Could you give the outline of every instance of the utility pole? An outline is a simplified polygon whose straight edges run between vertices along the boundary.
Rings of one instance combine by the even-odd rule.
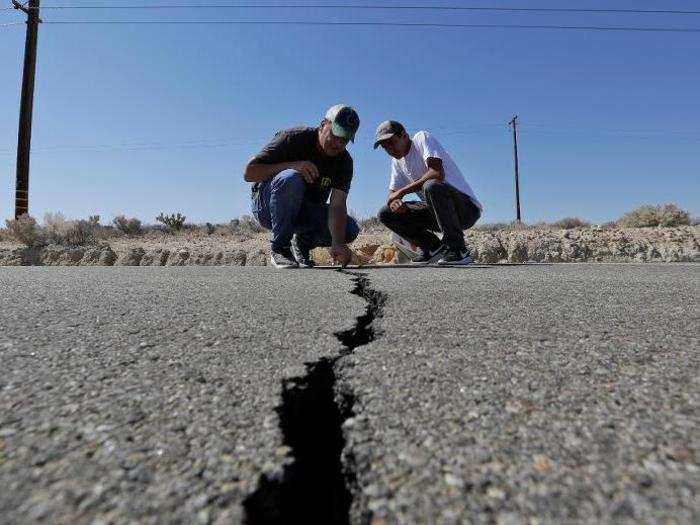
[[[16,0],[12,0],[13,6],[27,15],[27,24],[23,74],[19,123],[17,155],[15,209],[15,219],[29,211],[29,172],[33,105],[37,48],[38,26],[41,21],[39,17],[40,0],[29,0],[26,7]]]
[[[517,137],[517,120],[518,116],[516,114],[508,124],[512,127],[513,135],[514,157],[515,185],[516,195],[516,219],[519,224],[521,221],[520,197],[519,190],[519,171],[518,160]]]

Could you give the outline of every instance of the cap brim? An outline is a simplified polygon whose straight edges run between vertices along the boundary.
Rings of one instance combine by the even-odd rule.
[[[349,141],[354,143],[354,133],[347,130],[338,124],[332,121],[331,125],[331,129],[334,136],[341,138],[348,139]]]
[[[396,135],[393,133],[387,133],[376,138],[376,140],[374,144],[374,149],[376,149],[380,146],[381,142],[382,142],[391,138]]]

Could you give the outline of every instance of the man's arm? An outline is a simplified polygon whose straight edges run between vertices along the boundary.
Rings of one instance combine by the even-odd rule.
[[[343,265],[350,263],[351,254],[349,249],[346,244],[345,236],[347,223],[347,209],[346,204],[347,196],[347,192],[334,188],[331,193],[329,212],[329,228],[332,240],[330,252],[331,256]]]
[[[308,161],[286,162],[272,164],[256,163],[254,158],[248,162],[245,169],[244,178],[245,182],[262,182],[267,181],[286,169],[293,169],[301,173],[307,183],[312,183],[319,175],[318,170],[314,164]]]
[[[398,199],[399,201],[404,196],[413,193],[421,191],[425,183],[429,180],[444,181],[444,171],[442,161],[440,158],[429,157],[426,161],[428,169],[422,177],[416,181],[410,184],[390,193],[387,202],[391,207],[391,202]]]

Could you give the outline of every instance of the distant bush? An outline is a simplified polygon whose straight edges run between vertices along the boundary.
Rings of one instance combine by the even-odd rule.
[[[509,223],[483,223],[475,225],[472,229],[476,231],[491,233],[498,231],[501,231],[509,229],[510,225]]]
[[[207,222],[205,225],[207,235],[211,235],[215,233],[216,229],[216,227],[214,224]]]
[[[44,234],[48,243],[61,244],[64,236],[69,226],[69,222],[61,212],[48,212],[44,214],[43,224],[44,222]]]
[[[7,229],[13,238],[29,247],[32,247],[40,245],[44,243],[44,239],[35,219],[27,214],[23,214],[17,219],[6,220]]]
[[[609,230],[616,229],[619,227],[616,221],[609,221],[600,225],[601,230]]]
[[[502,222],[494,223],[483,223],[475,225],[471,230],[489,233],[494,233],[500,231],[518,231],[536,229],[549,229],[549,225],[543,222],[541,222],[530,225],[523,222],[514,221],[509,223]]]
[[[93,243],[95,239],[95,230],[99,227],[94,221],[88,220],[76,220],[78,221],[67,220],[61,212],[55,213],[46,213],[44,216],[44,227],[43,231],[46,242],[55,244],[73,246],[81,246]]]
[[[229,226],[231,233],[248,237],[253,237],[258,234],[266,231],[254,218],[248,215],[244,215],[239,218],[230,221]]]
[[[651,227],[659,226],[666,227],[673,227],[683,225],[687,225],[691,224],[690,215],[687,211],[678,208],[675,204],[669,203],[662,205],[643,205],[625,214],[617,222],[620,227],[630,228]]]
[[[100,215],[93,215],[88,217],[87,222],[96,227],[100,225]]]
[[[358,220],[358,224],[363,232],[374,232],[378,231],[382,232],[388,230],[381,222],[377,216],[370,217]]]
[[[161,214],[155,220],[163,224],[167,227],[172,231],[179,231],[182,229],[186,219],[186,217],[178,212],[177,214],[165,215],[161,211]]]
[[[570,229],[588,227],[591,225],[587,222],[575,217],[567,217],[552,223],[553,227],[561,229]]]
[[[113,218],[113,223],[116,229],[120,232],[127,235],[137,235],[142,233],[142,228],[141,221],[136,218],[127,218],[122,215]]]
[[[89,221],[83,220],[79,220],[75,221],[70,221],[60,242],[61,245],[82,246],[94,243],[95,241],[95,225]]]

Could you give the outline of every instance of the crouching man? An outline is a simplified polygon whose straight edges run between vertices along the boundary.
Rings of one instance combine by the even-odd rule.
[[[481,216],[482,206],[456,164],[437,140],[428,132],[420,131],[411,138],[401,124],[395,121],[385,121],[377,127],[374,148],[382,146],[391,158],[391,175],[387,203],[379,212],[379,220],[392,231],[419,247],[419,255],[413,262],[425,264],[432,263],[455,265],[472,263],[473,259],[465,245],[463,230],[472,227]],[[410,193],[416,193],[421,201],[404,202],[403,198]],[[442,232],[442,239],[438,238],[435,232]]]
[[[344,266],[350,261],[351,253],[347,245],[357,237],[360,229],[355,220],[347,215],[346,202],[353,174],[353,161],[346,149],[348,142],[352,142],[359,125],[359,118],[354,108],[338,104],[329,109],[318,127],[301,127],[279,131],[270,143],[248,162],[244,177],[245,181],[254,183],[252,190],[252,213],[260,224],[271,231],[271,264],[277,268],[308,267],[315,265],[310,256],[310,250],[319,246],[330,247],[330,256]]]

